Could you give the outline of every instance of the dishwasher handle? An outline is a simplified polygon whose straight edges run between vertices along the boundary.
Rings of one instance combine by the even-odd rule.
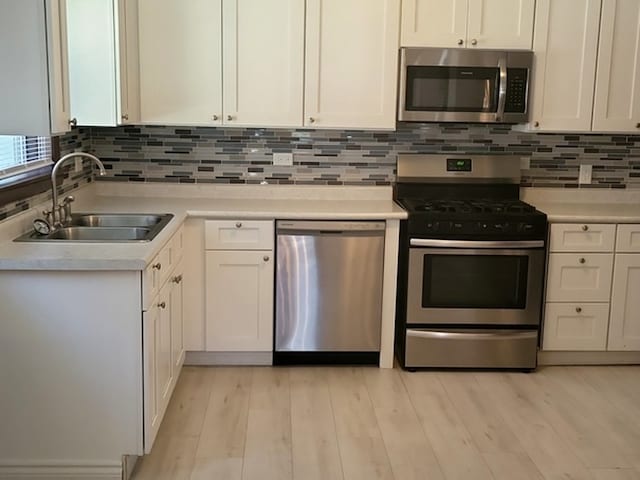
[[[383,234],[386,226],[385,222],[355,221],[277,221],[276,226],[277,234],[303,234],[307,235],[311,234],[320,235],[346,235],[368,233],[377,234],[375,233]]]

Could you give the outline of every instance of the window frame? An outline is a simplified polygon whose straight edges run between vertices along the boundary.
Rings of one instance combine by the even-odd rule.
[[[46,191],[51,188],[51,184],[50,177],[53,166],[60,156],[60,145],[58,137],[51,137],[51,152],[53,163],[40,168],[16,174],[0,180],[0,206],[26,199],[30,197]]]

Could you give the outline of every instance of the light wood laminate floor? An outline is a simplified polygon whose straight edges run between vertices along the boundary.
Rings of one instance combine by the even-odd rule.
[[[335,480],[414,480],[534,480],[625,480],[640,479],[640,367],[545,367],[532,374],[491,372],[409,372],[362,367],[186,367],[183,371],[152,452],[140,461],[133,476],[134,480]]]

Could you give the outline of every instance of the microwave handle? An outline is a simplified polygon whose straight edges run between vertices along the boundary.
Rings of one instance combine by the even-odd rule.
[[[498,107],[496,120],[501,121],[504,115],[505,111],[506,104],[507,86],[507,60],[506,55],[502,55],[499,59],[498,64],[500,77],[499,88]]]

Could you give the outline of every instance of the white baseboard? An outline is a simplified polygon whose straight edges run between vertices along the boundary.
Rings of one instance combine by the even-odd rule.
[[[21,465],[16,462],[16,464],[0,464],[0,479],[13,480],[118,480],[122,480],[122,465],[92,465],[88,464],[76,465],[63,465],[57,462],[57,465],[37,464],[29,464]]]
[[[212,352],[190,351],[186,353],[184,365],[196,366],[235,365],[252,365],[261,366],[273,364],[273,356],[272,352]]]
[[[542,366],[563,365],[625,365],[640,364],[640,352],[594,352],[572,351],[538,351],[538,364]]]

